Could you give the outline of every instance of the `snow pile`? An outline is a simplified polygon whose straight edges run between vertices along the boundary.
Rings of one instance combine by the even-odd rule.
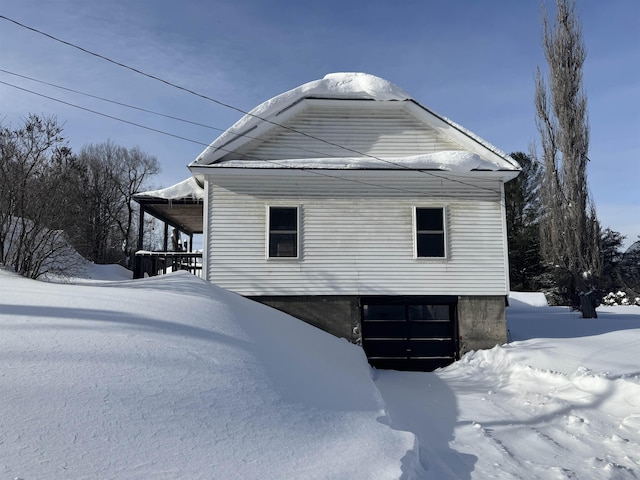
[[[459,363],[438,374],[458,399],[459,413],[451,449],[477,457],[476,468],[497,478],[523,478],[524,471],[528,479],[569,478],[592,479],[616,478],[636,478],[640,471],[640,381],[637,370],[627,369],[613,373],[607,370],[614,364],[605,361],[605,369],[586,359],[595,370],[582,366],[573,369],[572,362],[563,361],[566,355],[570,355],[562,341],[555,344],[544,341],[501,347],[467,356]],[[626,334],[617,332],[591,345],[578,342],[570,350],[584,354],[593,353],[606,360],[606,354],[597,350],[605,342],[613,346],[625,344]],[[636,352],[640,344],[640,337],[636,331]],[[540,349],[548,350],[541,355]]]
[[[120,265],[114,264],[105,265],[90,263],[88,263],[85,267],[81,278],[74,278],[71,280],[75,283],[90,281],[113,281],[128,280],[132,279],[132,271],[131,271]]]
[[[372,371],[360,349],[283,314],[220,289],[183,272],[150,279],[68,285],[34,282],[0,270],[0,472],[7,478],[65,478],[244,479],[319,478],[437,480],[484,479],[640,479],[640,313],[637,307],[600,307],[598,319],[580,319],[580,314],[563,307],[544,307],[539,296],[512,293],[512,305],[507,311],[509,328],[516,342],[469,354],[455,364],[432,373]]]
[[[634,307],[598,308],[599,319],[581,319],[580,314],[561,307],[533,307],[523,302],[517,307],[509,307],[507,313],[510,329],[520,341],[488,350],[470,353],[457,363],[433,373],[423,373],[379,371],[375,382],[384,397],[392,427],[414,432],[417,436],[423,472],[415,478],[446,480],[493,478],[498,479],[640,479],[640,371],[638,365],[640,346],[640,315]],[[522,299],[535,299],[536,295],[511,294]],[[527,333],[548,338],[528,338]]]
[[[328,98],[371,99],[380,101],[406,100],[412,98],[402,88],[384,79],[370,74],[358,72],[340,72],[328,74],[322,79],[306,83],[267,102],[258,107],[268,111],[270,104],[275,104],[283,100],[275,100],[281,97],[288,97],[299,98],[303,97]],[[288,104],[288,99],[283,101]]]
[[[0,471],[6,478],[151,478],[155,479],[400,478],[404,463],[412,464],[414,439],[411,433],[395,431],[385,424],[385,411],[361,349],[271,309],[215,287],[184,272],[145,280],[75,285],[34,282],[0,270],[0,376]]]
[[[381,169],[438,170],[456,172],[467,172],[475,170],[496,171],[500,169],[499,165],[482,159],[479,155],[465,151],[444,151],[434,153],[403,157],[387,157],[381,158],[361,157],[289,159],[268,161],[252,160],[227,160],[221,165],[227,168],[279,168],[312,169],[316,168],[327,169]]]
[[[540,292],[509,292],[509,305],[520,307],[528,306],[533,307],[547,307],[548,303],[544,293]]]

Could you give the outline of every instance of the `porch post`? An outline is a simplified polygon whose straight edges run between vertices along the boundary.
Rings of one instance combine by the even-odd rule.
[[[166,252],[168,251],[168,230],[169,226],[167,222],[165,220],[164,223],[164,230],[163,247],[163,251]]]
[[[145,209],[143,204],[140,204],[139,220],[138,239],[137,250],[143,250],[144,227],[144,221]]]
[[[168,232],[169,226],[167,222],[165,220],[164,225],[164,234],[163,251],[165,255],[164,254],[163,267],[163,274],[167,274],[167,258],[166,254],[168,251]]]
[[[139,215],[138,238],[137,248],[135,253],[133,252],[133,279],[143,278],[143,268],[142,264],[143,260],[140,256],[136,255],[136,252],[141,250],[143,249],[144,227],[144,221],[145,209],[143,204],[139,203],[140,208]]]

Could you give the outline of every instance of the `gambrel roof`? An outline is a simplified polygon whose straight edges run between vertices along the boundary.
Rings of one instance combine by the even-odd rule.
[[[513,178],[521,168],[511,157],[452,121],[419,104],[399,87],[379,77],[362,73],[336,73],[303,85],[264,102],[242,118],[207,147],[191,165],[192,171],[202,173],[209,168],[292,169],[383,169],[440,170],[460,172],[483,171],[503,172],[506,178]]]

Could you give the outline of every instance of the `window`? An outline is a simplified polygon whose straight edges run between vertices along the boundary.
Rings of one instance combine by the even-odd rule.
[[[298,207],[280,207],[270,206],[268,209],[268,258],[298,258]]]
[[[421,208],[415,207],[415,214],[416,244],[416,257],[445,258],[445,233],[444,208]]]
[[[389,304],[372,304],[363,305],[363,318],[368,321],[405,321],[405,305]]]
[[[408,319],[412,321],[426,321],[437,322],[448,321],[452,318],[450,305],[440,304],[418,304],[414,305],[408,305]]]

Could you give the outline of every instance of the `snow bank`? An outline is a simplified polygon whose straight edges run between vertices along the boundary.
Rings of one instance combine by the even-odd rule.
[[[83,277],[77,277],[70,280],[74,283],[77,283],[83,281],[115,281],[128,280],[132,279],[132,271],[131,271],[120,265],[102,265],[90,263],[85,267]]]
[[[607,479],[638,479],[640,444],[640,381],[637,369],[629,375],[602,371],[614,367],[599,350],[604,345],[621,346],[628,352],[623,338],[630,338],[619,333],[591,344],[582,339],[568,352],[564,341],[551,345],[547,342],[519,344],[474,353],[437,375],[454,392],[458,401],[459,415],[451,447],[454,451],[475,456],[475,470],[484,472],[476,478],[510,479],[515,478],[542,479],[554,478]],[[591,363],[588,356],[597,353],[603,362],[594,371],[584,366],[573,368],[584,360]],[[640,346],[640,330],[636,330],[634,350]],[[581,361],[574,358],[567,362],[566,357],[579,352]]]
[[[526,306],[537,307],[544,307],[549,306],[545,295],[541,292],[517,292],[513,291],[509,293],[509,305],[513,306],[522,307]]]
[[[0,411],[0,471],[8,478],[143,478],[166,479],[399,478],[412,457],[414,435],[393,430],[385,423],[386,412],[361,349],[274,310],[215,287],[188,274],[180,273],[150,279],[83,285],[65,285],[31,281],[0,270],[0,370],[2,377]]]
[[[0,471],[8,478],[222,478],[237,479],[326,478],[431,480],[538,479],[624,480],[640,478],[640,307],[599,307],[599,319],[581,319],[579,313],[562,307],[534,308],[540,297],[516,294],[506,314],[514,343],[468,354],[447,368],[431,373],[374,370],[373,377],[360,349],[283,314],[220,289],[184,273],[143,280],[77,285],[50,284],[23,279],[0,269]]]
[[[510,329],[514,332],[526,331],[526,325],[537,324],[537,332],[542,338],[520,339],[513,343],[467,354],[462,360],[434,373],[418,373],[381,371],[377,373],[376,383],[385,401],[392,426],[416,433],[422,469],[414,478],[445,480],[472,479],[573,479],[590,480],[613,479],[619,480],[640,478],[640,371],[638,364],[640,345],[640,307],[598,308],[599,319],[581,319],[579,313],[560,307],[533,308],[525,302],[540,304],[536,295],[514,295],[522,300],[506,310]],[[579,325],[578,336],[572,338],[567,335]]]

